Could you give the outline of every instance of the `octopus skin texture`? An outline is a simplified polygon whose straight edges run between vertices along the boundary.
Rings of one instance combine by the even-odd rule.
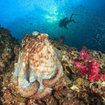
[[[56,48],[52,45],[51,44],[48,39],[48,35],[46,34],[41,34],[41,33],[35,38],[30,40],[23,50],[21,54],[19,56],[18,61],[16,65],[15,70],[13,77],[14,81],[17,82],[18,88],[18,90],[21,95],[21,96],[26,97],[38,99],[42,98],[47,95],[51,93],[52,89],[52,88],[56,83],[63,75],[63,68],[59,59],[60,58],[58,53],[59,53]]]

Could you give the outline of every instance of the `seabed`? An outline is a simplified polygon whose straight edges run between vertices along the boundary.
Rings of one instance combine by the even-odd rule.
[[[89,58],[87,62],[82,61],[84,60],[79,60],[80,53],[76,48],[70,47],[66,45],[59,43],[50,39],[49,40],[59,51],[61,55],[61,63],[63,67],[64,73],[63,77],[59,80],[53,88],[53,90],[51,94],[41,99],[36,99],[38,100],[27,98],[22,97],[19,93],[16,85],[14,85],[12,81],[14,71],[14,67],[17,62],[19,54],[19,52],[21,52],[26,45],[28,41],[32,39],[34,36],[31,34],[28,35],[28,34],[23,37],[21,45],[19,45],[17,40],[12,37],[8,29],[5,29],[1,27],[0,30],[0,105],[104,105],[105,103],[105,82],[104,78],[105,72],[105,54],[100,51],[91,50],[85,47],[82,48],[92,57],[90,58]],[[80,62],[80,64],[89,68],[89,64],[94,60],[95,60],[100,64],[99,71],[99,75],[102,74],[103,76],[103,78],[99,79],[96,81],[91,81],[89,80],[89,76],[88,74],[81,76],[79,73],[79,71],[75,65],[74,62]]]

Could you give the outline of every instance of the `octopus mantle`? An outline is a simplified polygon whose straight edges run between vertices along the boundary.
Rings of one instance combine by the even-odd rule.
[[[63,74],[63,69],[61,64],[59,60],[59,55],[57,51],[51,44],[48,40],[48,35],[46,34],[39,34],[37,37],[29,41],[27,45],[25,47],[20,55],[19,54],[18,62],[15,69],[14,76],[14,80],[18,85],[18,89],[20,94],[24,97],[28,97],[37,99],[42,98],[47,95],[51,93],[52,89],[52,88],[61,77]]]

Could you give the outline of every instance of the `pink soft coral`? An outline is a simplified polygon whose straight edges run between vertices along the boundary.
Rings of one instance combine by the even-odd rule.
[[[79,56],[80,57],[77,59],[82,60],[85,62],[88,62],[88,59],[92,58],[91,57],[87,52],[85,49],[86,48],[83,48],[80,53]]]
[[[86,74],[90,77],[88,78],[90,82],[93,82],[98,80],[101,79],[105,80],[105,74],[99,74],[100,68],[99,70],[100,65],[96,60],[92,60],[91,64],[90,62],[89,64],[88,59],[92,57],[87,53],[87,50],[86,52],[83,48],[82,51],[80,53],[79,59],[77,60],[83,60],[86,64],[87,62],[88,67],[84,66],[79,62],[74,62],[75,65],[78,70],[78,72],[81,76],[85,76]]]
[[[105,74],[99,74],[100,68],[99,70],[100,64],[95,60],[93,60],[91,64],[89,66],[90,73],[89,74],[89,80],[92,81],[96,81],[100,79],[101,79],[105,80]]]
[[[89,79],[91,82],[99,80],[99,74],[98,74],[100,70],[99,68],[100,66],[99,62],[98,64],[96,60],[93,60],[89,66],[89,72],[88,76],[89,74]]]
[[[78,69],[78,73],[82,76],[84,76],[88,73],[88,69],[85,65],[84,67],[80,62],[76,62],[74,63],[77,69]]]

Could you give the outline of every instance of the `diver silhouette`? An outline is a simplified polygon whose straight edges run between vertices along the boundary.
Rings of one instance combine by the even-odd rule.
[[[68,29],[67,25],[69,24],[67,23],[76,23],[76,22],[73,18],[72,20],[73,16],[73,15],[77,15],[72,13],[69,19],[66,17],[60,20],[59,23],[59,27],[65,27],[63,28]]]

